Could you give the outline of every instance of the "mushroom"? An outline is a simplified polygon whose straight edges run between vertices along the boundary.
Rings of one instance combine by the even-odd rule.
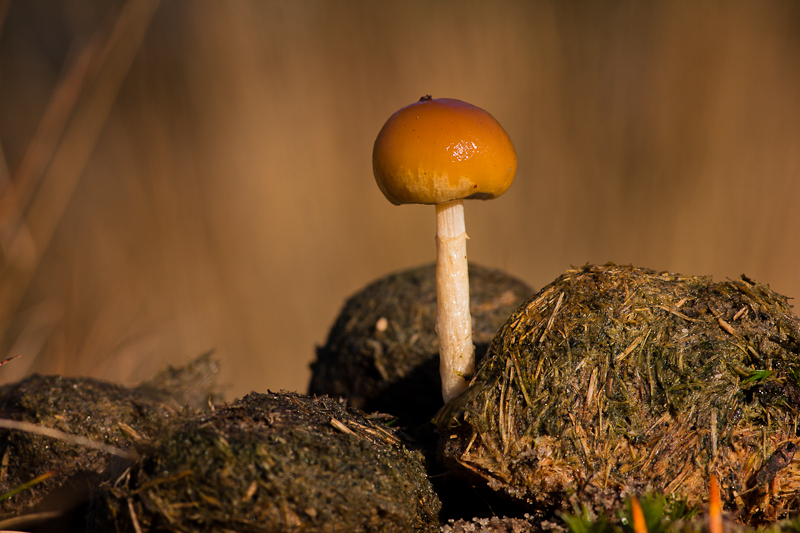
[[[373,151],[373,172],[378,185],[389,201],[396,205],[411,203],[436,204],[437,288],[437,320],[436,329],[439,340],[440,370],[443,397],[446,402],[466,388],[468,380],[474,370],[475,361],[469,300],[469,291],[463,199],[492,199],[504,193],[513,182],[517,164],[514,147],[500,124],[488,113],[480,108],[456,99],[434,99],[427,95],[415,103],[401,109],[391,116],[378,134]]]

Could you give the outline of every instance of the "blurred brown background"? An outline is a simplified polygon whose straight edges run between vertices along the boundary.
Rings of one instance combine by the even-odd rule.
[[[434,209],[426,206],[392,206],[375,187],[371,172],[372,140],[391,113],[425,95],[458,98],[487,109],[502,123],[514,142],[520,159],[516,183],[501,199],[466,203],[470,260],[508,271],[539,288],[573,265],[611,261],[724,279],[744,273],[791,297],[800,294],[800,5],[792,1],[631,2],[497,1],[208,1],[7,0],[0,2],[0,141],[3,155],[0,208],[2,356],[24,355],[0,370],[0,380],[15,380],[31,372],[82,374],[135,384],[168,364],[179,365],[214,347],[221,362],[229,399],[253,390],[306,389],[309,363],[346,297],[380,275],[434,260]]]

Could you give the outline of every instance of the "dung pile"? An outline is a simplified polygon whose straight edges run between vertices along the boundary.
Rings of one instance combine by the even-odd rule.
[[[87,495],[90,485],[96,482],[115,458],[104,451],[88,447],[80,442],[81,438],[128,450],[137,440],[152,437],[188,406],[205,406],[216,398],[215,383],[217,366],[208,353],[185,367],[167,370],[137,388],[129,388],[95,379],[34,375],[17,382],[0,387],[0,418],[51,428],[78,439],[57,439],[23,430],[0,429],[0,495],[28,486],[0,503],[0,517],[14,516],[35,505],[40,504],[38,511],[68,508]]]
[[[421,454],[405,447],[396,433],[380,422],[329,398],[311,398],[293,393],[252,394],[210,414],[190,418],[171,424],[124,478],[103,487],[93,500],[90,531],[153,531],[168,532],[201,531],[274,532],[282,531],[415,532],[437,532],[439,503],[426,477]]]
[[[618,509],[624,495],[659,491],[697,503],[703,499],[711,472],[720,480],[725,508],[740,521],[754,523],[773,520],[800,509],[800,454],[796,454],[800,405],[800,321],[792,312],[786,298],[743,276],[740,280],[715,283],[708,277],[694,277],[612,265],[572,269],[544,288],[510,317],[493,341],[469,388],[440,411],[436,418],[442,438],[442,456],[448,467],[473,481],[483,483],[542,515],[585,502],[593,510]]]
[[[388,412],[400,417],[402,425],[427,424],[442,403],[439,370],[438,342],[435,330],[436,310],[436,290],[435,265],[428,265],[397,273],[377,280],[349,299],[334,324],[325,345],[317,349],[317,359],[312,365],[311,393],[345,398],[350,405],[369,411]],[[471,309],[477,357],[484,354],[493,336],[515,309],[534,292],[526,284],[500,271],[470,264],[469,271]]]

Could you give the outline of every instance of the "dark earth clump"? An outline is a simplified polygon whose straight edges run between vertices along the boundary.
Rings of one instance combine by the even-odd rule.
[[[205,406],[216,398],[215,381],[218,366],[207,353],[188,366],[178,369],[170,368],[137,388],[129,388],[96,379],[33,375],[18,382],[0,387],[0,418],[33,424],[122,449],[129,449],[139,440],[151,437],[189,406]],[[90,486],[98,481],[116,456],[72,440],[65,440],[21,430],[0,429],[0,493],[6,497],[0,504],[1,519],[27,512],[43,512],[54,509],[64,509],[86,497]],[[26,487],[9,498],[9,492]]]
[[[396,432],[382,423],[381,417],[369,417],[330,398],[313,398],[293,393],[251,394],[210,414],[180,420],[163,432],[127,475],[102,487],[92,502],[91,531],[135,532],[138,526],[143,531],[176,532],[192,531],[239,532],[429,532],[438,531],[439,502],[427,479],[421,454],[406,447]]]
[[[325,345],[317,349],[317,359],[312,365],[310,393],[343,398],[350,404],[370,412],[390,413],[399,419],[395,422],[425,450],[431,480],[441,497],[443,508],[440,517],[444,519],[490,515],[501,510],[504,502],[490,504],[470,487],[446,475],[436,460],[437,435],[431,420],[443,403],[439,370],[438,341],[435,326],[437,307],[435,265],[431,264],[395,273],[376,280],[348,299],[333,326]],[[529,286],[501,271],[469,264],[470,302],[477,359],[482,358],[495,334],[505,321],[533,292]]]
[[[436,309],[436,290],[435,265],[426,265],[387,276],[372,283],[349,299],[336,320],[325,345],[317,349],[317,358],[313,365],[309,393],[345,398],[349,404],[369,412],[378,411],[391,413],[399,417],[402,425],[411,428],[429,425],[430,420],[442,404],[437,335],[435,331]],[[484,354],[492,338],[513,311],[534,292],[529,286],[501,271],[469,264],[470,306],[473,322],[473,339],[478,359]]]
[[[800,454],[796,454],[800,406],[800,322],[785,298],[749,278],[715,283],[708,277],[694,277],[610,264],[570,270],[529,299],[498,332],[468,389],[448,403],[437,416],[443,460],[452,471],[501,493],[542,517],[586,506],[594,512],[613,513],[627,495],[655,492],[686,498],[691,505],[703,502],[710,473],[720,480],[725,510],[741,523],[767,523],[800,510]]]

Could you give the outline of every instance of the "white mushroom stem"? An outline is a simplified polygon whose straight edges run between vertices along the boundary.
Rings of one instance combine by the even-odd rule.
[[[436,328],[439,342],[440,364],[440,373],[442,384],[442,395],[445,403],[467,387],[467,379],[473,374],[475,361],[472,339],[472,322],[470,313],[468,269],[466,246],[467,236],[465,226],[463,204],[461,199],[436,205],[437,223],[436,243],[437,247],[437,323]]]

